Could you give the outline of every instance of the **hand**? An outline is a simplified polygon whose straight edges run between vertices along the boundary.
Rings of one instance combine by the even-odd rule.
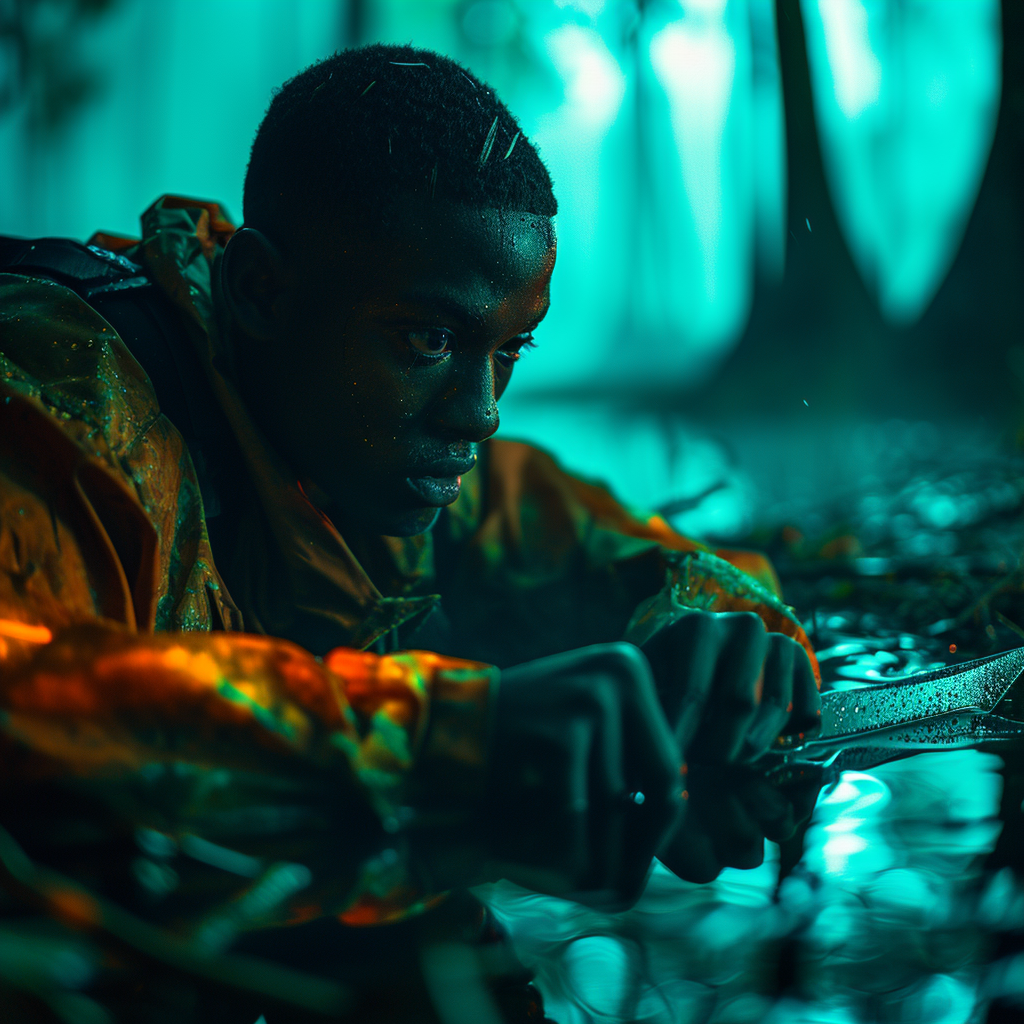
[[[485,826],[492,878],[503,877],[533,889],[612,909],[625,909],[641,895],[655,852],[674,829],[682,810],[678,747],[661,710],[647,662],[636,647],[622,642],[571,651],[504,671],[498,693]],[[629,795],[642,792],[642,805]]]
[[[821,784],[821,772],[812,772],[785,783],[767,779],[762,772],[747,768],[693,765],[688,768],[686,814],[682,824],[658,855],[666,867],[685,880],[702,883],[713,880],[724,867],[752,868],[762,864],[765,838],[782,844],[812,812]]]
[[[783,634],[767,633],[760,618],[752,612],[716,613],[694,611],[652,637],[642,648],[650,663],[662,705],[686,763],[732,764],[753,761],[767,750],[779,735],[809,731],[817,725],[820,703],[812,667],[802,646]]]

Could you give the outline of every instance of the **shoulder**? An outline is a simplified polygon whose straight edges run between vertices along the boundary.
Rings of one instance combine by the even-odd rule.
[[[218,586],[205,534],[203,506],[187,446],[177,428],[163,415],[148,377],[112,326],[73,290],[51,280],[18,274],[0,274],[0,403],[0,462],[28,481],[27,488],[58,514],[85,502],[91,511],[74,519],[85,543],[98,535],[103,564],[127,557],[132,564],[106,570],[106,577],[135,580],[130,591],[141,603],[134,619],[140,624],[155,620],[161,628],[209,628],[210,617],[204,583]],[[0,474],[0,491],[10,490],[14,483]],[[107,611],[107,617],[124,620],[125,614]]]
[[[576,479],[562,467],[555,457],[543,449],[526,442],[503,439],[491,439],[482,446],[483,467],[492,496],[519,494],[525,489],[552,487],[564,487],[567,483]]]
[[[605,482],[577,475],[563,467],[553,455],[528,443],[494,439],[490,444],[487,472],[490,506],[504,505],[509,508],[536,505],[538,512],[554,520],[571,521],[577,530],[604,529],[660,542],[672,547],[682,542],[687,550],[698,545],[677,535],[661,517],[623,502]]]
[[[149,378],[112,326],[77,293],[48,279],[0,273],[0,391],[23,398],[24,414],[40,423],[38,429],[55,438],[54,427],[71,446],[64,461],[69,466],[81,460],[97,460],[127,486],[161,534],[173,534],[182,484],[194,478],[187,448],[178,430],[163,415]]]
[[[4,326],[0,348],[0,374],[7,385],[40,403],[88,453],[115,461],[152,427],[161,413],[148,377],[111,326],[86,301],[68,287],[48,279],[19,274],[0,274],[0,322]]]

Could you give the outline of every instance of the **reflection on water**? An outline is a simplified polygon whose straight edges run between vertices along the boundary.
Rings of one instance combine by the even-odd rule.
[[[548,1015],[561,1024],[626,1021],[740,1024],[803,1024],[833,1022],[957,1024],[983,1020],[993,995],[1024,997],[1024,957],[996,953],[994,934],[1024,932],[1024,892],[1011,869],[985,874],[985,857],[993,851],[1004,823],[999,817],[1004,761],[987,750],[951,750],[919,754],[862,772],[845,772],[820,794],[805,835],[802,855],[782,880],[780,847],[767,842],[764,863],[755,870],[726,869],[712,884],[685,883],[657,864],[641,901],[627,914],[609,915],[499,883],[479,891],[510,930],[520,959],[536,971]],[[851,618],[836,614],[818,633],[829,641],[821,650],[825,684],[847,688],[941,667],[951,659],[938,639],[880,630],[859,635]]]

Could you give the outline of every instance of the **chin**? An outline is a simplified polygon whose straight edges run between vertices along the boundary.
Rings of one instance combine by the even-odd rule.
[[[441,512],[441,508],[428,507],[406,511],[387,517],[387,522],[377,528],[376,532],[386,536],[403,537],[413,536],[429,531],[435,524]]]
[[[326,512],[332,519],[343,537],[354,537],[360,535],[378,535],[398,537],[409,537],[429,531],[435,525],[442,508],[402,501],[402,495],[389,502],[380,492],[385,488],[378,486],[376,500],[353,501],[351,492],[343,498],[335,497],[317,489]]]

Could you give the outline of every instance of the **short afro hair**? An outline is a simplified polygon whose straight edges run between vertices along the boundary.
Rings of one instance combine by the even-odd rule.
[[[310,66],[276,90],[253,143],[244,186],[244,223],[264,231],[281,244],[292,233],[294,225],[308,220],[310,201],[327,215],[340,215],[343,223],[384,222],[389,199],[405,192],[472,205],[554,216],[557,207],[549,175],[534,147],[524,137],[516,119],[490,88],[449,57],[409,46],[375,44],[339,52]]]

